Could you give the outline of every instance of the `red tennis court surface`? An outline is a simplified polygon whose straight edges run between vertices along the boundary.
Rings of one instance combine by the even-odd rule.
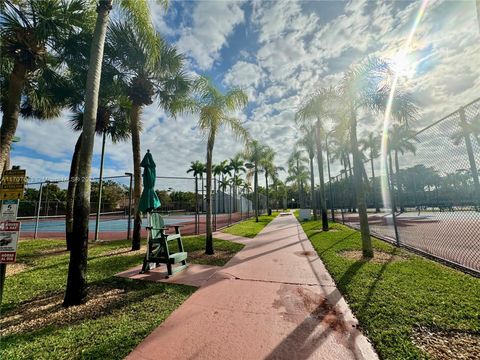
[[[480,213],[473,211],[437,212],[429,211],[427,212],[407,212],[397,215],[397,226],[400,243],[441,259],[449,261],[480,273]],[[391,214],[380,213],[376,214],[369,214],[369,222],[371,232],[380,236],[395,241],[395,233]],[[345,223],[357,227],[359,226],[358,214],[344,213]],[[337,213],[337,221],[341,221],[341,214]]]

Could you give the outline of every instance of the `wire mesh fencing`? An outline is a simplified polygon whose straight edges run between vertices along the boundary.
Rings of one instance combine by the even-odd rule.
[[[367,159],[364,164],[365,176],[364,187],[366,194],[370,230],[372,234],[398,245],[403,246],[476,274],[480,274],[480,190],[478,169],[480,165],[480,98],[418,131],[404,132],[403,136],[391,133],[389,137],[390,145],[385,159],[379,156]],[[359,227],[359,218],[357,213],[353,179],[350,169],[346,168],[328,182],[326,190],[327,204],[336,220],[355,227]]]
[[[113,240],[130,239],[132,234],[135,203],[132,177],[128,175],[103,177],[101,185],[99,179],[91,179],[91,188],[89,230],[89,240]],[[69,181],[64,179],[27,183],[24,198],[20,201],[18,217],[22,222],[22,238],[65,238],[68,189]],[[155,190],[161,202],[160,210],[166,225],[182,225],[182,233],[186,235],[201,234],[206,232],[206,200],[207,196],[205,180],[200,178],[157,176]],[[254,215],[254,195],[230,186],[221,190],[217,188],[216,179],[212,185],[212,227],[213,231],[245,219]],[[146,236],[147,219],[145,213],[142,222],[142,236]],[[265,201],[259,201],[260,214],[265,211]]]

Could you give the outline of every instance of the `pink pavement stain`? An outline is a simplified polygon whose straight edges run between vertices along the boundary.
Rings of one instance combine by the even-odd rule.
[[[202,282],[201,287],[175,311],[130,354],[127,359],[308,359],[379,359],[366,337],[361,334],[356,320],[296,219],[291,215],[278,217],[253,239],[229,238],[246,244],[245,248],[236,254],[228,263]]]

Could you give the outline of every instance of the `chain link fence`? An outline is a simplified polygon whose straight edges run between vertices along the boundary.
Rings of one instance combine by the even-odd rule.
[[[365,186],[371,234],[398,245],[406,247],[472,273],[480,274],[480,190],[478,169],[480,165],[480,99],[478,99],[418,131],[413,131],[405,137],[390,135],[391,147],[385,160],[379,156],[365,161],[364,165],[366,176]],[[339,221],[351,226],[359,227],[359,220],[356,208],[352,171],[347,167],[337,175],[331,178],[326,187],[327,204],[335,221]],[[387,167],[382,172],[382,160]]]
[[[134,204],[132,178],[128,175],[103,177],[101,195],[99,179],[95,178],[91,180],[91,204],[89,228],[90,232],[89,238],[99,240],[111,240],[130,239],[133,226]],[[68,180],[51,180],[38,182],[31,182],[27,184],[24,197],[20,202],[18,216],[22,223],[21,237],[26,238],[65,238],[65,217],[67,209],[67,196]],[[206,181],[199,178],[158,176],[155,188],[162,205],[160,211],[167,225],[179,224],[183,225],[182,232],[186,235],[201,234],[206,232]],[[254,215],[254,195],[241,189],[236,189],[230,185],[219,190],[215,179],[212,191],[212,199],[213,231],[245,219]],[[260,196],[259,206],[260,214],[266,211],[265,197]],[[142,225],[142,236],[146,236],[146,217]]]

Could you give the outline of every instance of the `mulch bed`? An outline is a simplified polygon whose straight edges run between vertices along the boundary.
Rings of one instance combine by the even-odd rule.
[[[126,300],[126,294],[125,290],[109,286],[91,286],[89,290],[87,301],[81,305],[64,308],[62,304],[64,296],[63,292],[46,296],[42,296],[22,304],[14,309],[2,315],[0,322],[0,336],[6,336],[14,333],[34,331],[50,325],[58,325],[74,323],[85,319],[89,319],[104,315],[105,311],[114,304],[118,305],[121,302]]]
[[[455,359],[462,360],[477,360],[480,353],[480,333],[470,333],[458,331],[439,331],[426,328],[417,328],[412,337],[413,342],[424,351],[428,353],[431,358],[437,360],[451,360]]]
[[[215,250],[215,253],[212,255],[208,255],[207,254],[209,262],[211,260],[228,260],[232,257],[232,253],[230,251],[220,250]],[[188,260],[186,261],[190,261],[200,259],[205,259],[206,255],[204,250],[198,250],[194,251],[189,251],[188,254]]]
[[[351,260],[360,261],[368,261],[374,263],[383,264],[395,261],[408,260],[408,257],[404,255],[392,254],[377,250],[374,250],[374,257],[370,259],[363,258],[362,251],[356,250],[347,250],[339,253],[339,255]]]

